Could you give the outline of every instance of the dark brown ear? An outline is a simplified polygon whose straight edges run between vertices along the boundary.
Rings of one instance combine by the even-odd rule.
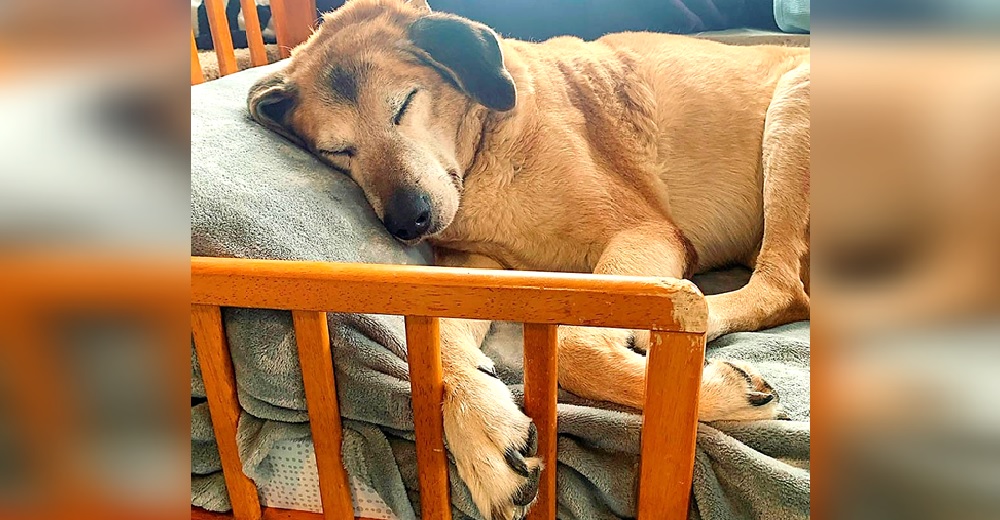
[[[291,125],[291,114],[297,102],[296,91],[294,87],[286,82],[284,76],[280,71],[259,79],[251,88],[248,97],[248,107],[251,117],[260,124],[284,136],[299,145],[303,145],[303,141],[296,135]]]
[[[436,68],[448,79],[479,103],[491,109],[503,111],[512,109],[516,102],[516,91],[513,79],[505,67],[502,53],[496,33],[487,26],[453,15],[435,13],[419,18],[408,27],[408,34],[411,41],[428,55],[430,64]]]

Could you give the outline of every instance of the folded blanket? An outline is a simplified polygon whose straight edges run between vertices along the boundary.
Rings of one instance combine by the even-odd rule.
[[[386,263],[427,263],[428,249],[404,247],[386,234],[358,188],[347,178],[326,168],[310,155],[250,121],[244,105],[245,94],[254,81],[283,63],[239,73],[192,88],[191,250],[193,255]],[[710,345],[709,356],[754,360],[780,394],[793,420],[711,424],[700,426],[691,518],[806,518],[809,510],[808,323],[797,323],[769,331],[726,335]],[[350,475],[374,489],[401,520],[416,518],[419,503],[403,322],[400,317],[329,314],[331,346],[344,425],[344,461]],[[223,317],[237,377],[242,412],[238,439],[244,470],[257,483],[267,480],[274,469],[262,462],[277,440],[308,438],[307,412],[289,312],[264,310],[224,309]],[[562,394],[559,409],[559,517],[573,519],[608,519],[634,516],[641,416],[629,409]],[[206,406],[199,402],[192,409],[192,504],[215,510],[229,509]],[[518,400],[522,396],[520,325],[497,323],[484,346]],[[456,518],[479,518],[468,492],[452,466],[452,494]],[[745,280],[746,272],[730,272],[700,280],[704,291],[736,287]],[[204,395],[196,362],[192,364],[192,395]]]

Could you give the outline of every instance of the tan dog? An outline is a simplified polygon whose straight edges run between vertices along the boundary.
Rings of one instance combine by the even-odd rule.
[[[422,0],[354,0],[326,16],[318,32],[294,51],[288,67],[253,86],[248,103],[253,118],[305,147],[358,183],[391,234],[406,242],[431,241],[441,265],[680,277],[736,262],[755,267],[750,283],[739,291],[708,297],[710,338],[727,332],[755,330],[809,317],[809,299],[801,277],[807,274],[809,211],[809,50],[774,47],[736,47],[684,37],[645,33],[612,34],[590,43],[569,36],[535,44],[501,38],[486,26],[455,16],[433,13]],[[479,347],[490,326],[486,321],[444,320],[441,326],[445,385],[445,432],[460,473],[483,515],[496,520],[520,517],[534,500],[541,461],[534,457],[533,425],[518,409]],[[648,333],[563,326],[560,331],[560,385],[581,396],[641,407],[643,403],[645,358],[628,347],[646,348]],[[747,364],[712,362],[705,368],[699,411],[700,420],[773,418],[778,412],[777,393]]]

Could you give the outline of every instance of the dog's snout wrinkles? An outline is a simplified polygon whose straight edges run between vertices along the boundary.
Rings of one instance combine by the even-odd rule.
[[[432,218],[429,197],[424,193],[413,190],[398,190],[392,196],[386,208],[384,220],[385,227],[395,237],[402,240],[414,240],[423,236],[430,228]]]

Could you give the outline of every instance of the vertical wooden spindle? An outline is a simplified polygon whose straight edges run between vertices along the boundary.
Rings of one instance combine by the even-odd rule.
[[[326,312],[293,311],[293,322],[306,395],[310,424],[315,451],[323,515],[328,520],[340,520],[353,517],[354,512],[349,482],[342,458],[342,426],[337,398],[327,318]]]
[[[422,518],[451,520],[448,460],[444,445],[444,438],[442,404],[444,392],[441,361],[439,319],[434,317],[405,316],[408,359],[416,437],[421,509]]]
[[[252,64],[255,67],[269,64],[267,54],[265,47],[255,0],[240,0],[243,16],[246,36]]]
[[[201,370],[226,484],[233,510],[235,520],[260,520],[261,510],[255,485],[243,472],[237,444],[237,429],[240,412],[236,382],[229,349],[224,337],[220,308],[216,306],[192,305],[191,316],[191,325],[198,359]]]
[[[192,28],[191,35],[191,84],[194,85],[204,82],[204,78],[201,67],[196,43],[194,33]]]
[[[685,333],[652,331],[647,361],[643,428],[642,426],[638,511],[640,520],[687,518],[693,473],[699,392],[705,352],[705,337],[703,333]]]
[[[558,379],[558,334],[556,325],[538,324],[524,324],[524,379],[525,391],[524,406],[526,414],[534,420],[538,433],[538,455],[543,458],[545,465],[540,478],[537,501],[528,514],[528,520],[555,520],[556,516],[557,423]]]
[[[311,34],[317,18],[316,0],[271,0],[271,14],[275,21],[276,37],[281,57],[286,58],[290,56],[291,49],[306,40]]]
[[[236,73],[238,69],[229,24],[227,19],[224,0],[204,0],[215,51],[218,61],[220,76]]]

